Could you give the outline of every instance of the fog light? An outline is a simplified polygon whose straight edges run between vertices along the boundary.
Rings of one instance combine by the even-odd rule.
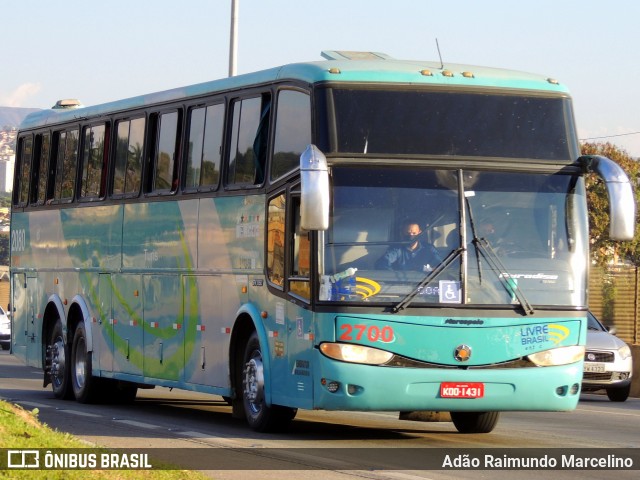
[[[363,392],[363,387],[357,385],[349,384],[347,387],[347,393],[350,395],[357,395]]]
[[[576,383],[574,383],[571,387],[569,391],[570,394],[573,395],[577,394],[580,390],[580,384]]]
[[[567,386],[561,386],[556,388],[556,394],[559,396],[565,396],[567,392]]]
[[[337,392],[340,386],[340,385],[338,382],[332,381],[328,383],[326,387],[330,393],[334,393]]]

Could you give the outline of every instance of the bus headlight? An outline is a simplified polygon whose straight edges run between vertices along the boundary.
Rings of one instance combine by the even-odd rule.
[[[585,346],[569,346],[567,347],[561,347],[543,351],[528,355],[528,359],[538,366],[551,366],[564,365],[580,361],[584,357],[585,351]]]
[[[351,344],[331,343],[322,343],[319,348],[324,355],[330,358],[347,362],[374,365],[378,365],[385,364],[393,357],[393,353],[365,346]]]

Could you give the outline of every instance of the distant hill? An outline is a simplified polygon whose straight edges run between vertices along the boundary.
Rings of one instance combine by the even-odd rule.
[[[41,109],[29,108],[7,107],[0,107],[0,129],[6,126],[10,126],[17,127],[25,117],[29,114],[33,112],[39,111]]]

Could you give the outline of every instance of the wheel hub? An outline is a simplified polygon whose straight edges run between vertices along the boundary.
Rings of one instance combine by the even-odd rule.
[[[258,358],[253,358],[245,364],[244,377],[244,396],[252,405],[260,404],[264,397],[264,377],[262,361]]]
[[[75,348],[77,348],[79,353],[75,354],[75,362],[71,362],[76,364],[74,365],[75,373],[75,382],[78,387],[83,388],[85,384],[86,366],[86,359],[82,352],[84,352],[86,347],[83,341],[79,341]]]
[[[62,339],[58,338],[52,346],[51,372],[51,376],[53,380],[58,385],[62,383],[66,362],[64,345]]]

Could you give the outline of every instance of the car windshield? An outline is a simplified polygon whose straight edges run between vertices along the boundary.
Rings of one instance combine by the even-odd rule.
[[[588,328],[589,330],[598,331],[607,331],[605,327],[598,321],[594,315],[589,312],[587,318],[588,316]]]
[[[582,306],[585,301],[583,293],[586,277],[585,213],[583,183],[577,176],[469,171],[462,172],[464,189],[459,190],[458,171],[414,169],[333,167],[333,193],[331,226],[323,235],[321,257],[321,300],[339,302],[385,302],[392,306],[404,302],[413,306],[452,304],[480,304],[503,305],[524,304]]]

